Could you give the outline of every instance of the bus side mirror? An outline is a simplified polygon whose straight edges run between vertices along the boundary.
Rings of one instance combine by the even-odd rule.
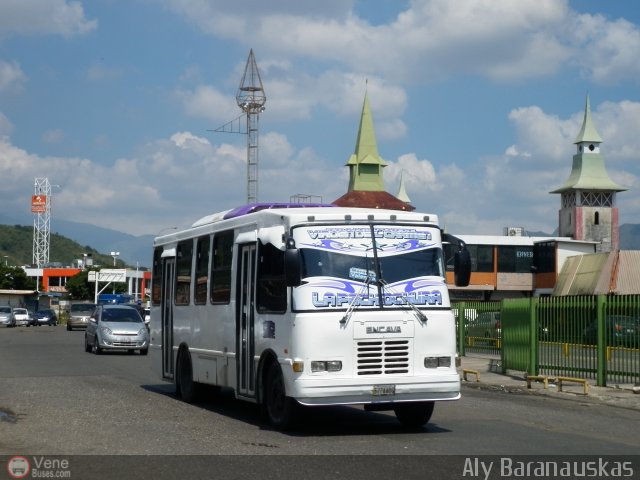
[[[284,255],[286,287],[296,287],[301,285],[301,264],[299,250],[294,248],[285,250]]]
[[[471,270],[471,259],[469,251],[465,245],[459,250],[455,252],[454,261],[454,282],[456,286],[463,287],[469,286]]]

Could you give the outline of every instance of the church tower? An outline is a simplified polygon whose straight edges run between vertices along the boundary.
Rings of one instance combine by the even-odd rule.
[[[387,166],[387,162],[379,155],[373,121],[367,94],[365,94],[354,153],[350,155],[346,165],[349,169],[349,183],[347,193],[335,200],[333,204],[344,207],[371,208],[380,208],[411,211],[416,209],[410,204],[405,190],[404,195],[406,199],[400,199],[385,191],[383,179],[383,168]]]
[[[385,191],[383,181],[382,169],[388,165],[379,155],[377,145],[374,127],[367,94],[365,94],[356,144],[355,151],[350,157],[346,165],[349,167],[350,176],[348,190],[369,191]]]
[[[616,204],[616,193],[628,189],[613,182],[609,177],[604,164],[604,158],[600,151],[601,138],[592,122],[589,96],[587,94],[583,123],[580,131],[574,143],[577,147],[577,151],[573,158],[572,170],[568,180],[559,188],[549,193],[557,193],[561,195],[561,208],[559,212],[559,236],[570,237],[576,240],[597,241],[596,252],[607,252],[619,250],[619,234],[618,211]]]

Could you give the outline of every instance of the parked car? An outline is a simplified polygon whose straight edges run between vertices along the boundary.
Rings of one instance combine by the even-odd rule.
[[[98,354],[107,349],[123,349],[132,353],[137,349],[142,356],[148,354],[149,342],[149,333],[142,317],[136,308],[129,306],[114,304],[104,304],[97,306],[91,317],[85,333],[85,351]]]
[[[39,326],[40,325],[45,325],[53,326],[57,325],[58,321],[57,316],[54,310],[50,309],[44,309],[36,312],[35,319],[35,325]]]
[[[14,322],[14,326],[19,326],[23,325],[30,326],[30,319],[28,309],[24,308],[17,307],[12,309],[12,314]]]
[[[618,346],[640,347],[640,318],[623,315],[610,315],[605,318],[605,336],[607,345],[613,346],[620,345]],[[585,329],[583,333],[583,343],[593,345],[597,344],[597,321],[593,320]]]
[[[16,326],[13,318],[12,311],[11,307],[7,306],[0,306],[0,325],[6,326],[7,328]]]
[[[67,330],[71,330],[75,328],[86,328],[89,322],[89,319],[96,307],[96,303],[78,303],[71,305],[69,318],[67,322]]]
[[[469,337],[484,338],[490,338],[497,339],[501,338],[500,312],[480,312],[475,318],[467,320],[466,331],[466,335]]]

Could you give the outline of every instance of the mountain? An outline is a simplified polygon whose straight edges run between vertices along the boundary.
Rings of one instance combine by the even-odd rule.
[[[113,251],[121,253],[119,257],[129,265],[150,268],[152,261],[153,235],[135,236],[114,230],[104,228],[93,225],[60,220],[56,220],[55,225],[51,230],[73,239],[80,244],[90,246],[101,252],[108,254]]]
[[[136,266],[150,268],[152,263],[152,255],[153,235],[136,236],[90,224],[80,223],[56,219],[52,226],[51,233],[57,233],[69,238],[82,245],[107,255],[114,251],[120,253],[119,259],[131,266]],[[620,227],[620,250],[640,250],[640,224],[625,224]],[[13,225],[29,225],[33,221],[27,216],[20,218],[0,214],[0,224]],[[526,232],[530,236],[556,236],[557,231],[552,234],[540,232]]]
[[[152,256],[153,235],[136,236],[90,224],[80,223],[56,219],[51,226],[51,235],[58,234],[68,238],[84,246],[87,251],[97,251],[109,256],[111,251],[120,253],[118,259],[133,267],[137,266],[151,268]],[[33,220],[28,217],[16,217],[0,214],[0,225],[25,225],[29,227],[31,232],[28,247],[31,252]],[[59,261],[51,256],[50,250],[50,258],[51,262]]]
[[[620,250],[640,250],[640,224],[625,224],[620,226]]]

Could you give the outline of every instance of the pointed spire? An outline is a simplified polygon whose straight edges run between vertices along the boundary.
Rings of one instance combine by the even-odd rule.
[[[254,54],[251,48],[240,85],[236,95],[237,105],[244,111],[250,113],[259,113],[264,111],[264,105],[266,102],[266,97]]]
[[[620,192],[628,189],[612,181],[607,172],[604,161],[604,156],[600,153],[598,145],[602,140],[595,128],[591,119],[591,113],[589,96],[587,95],[583,125],[574,143],[578,145],[578,151],[573,157],[572,169],[568,180],[561,187],[549,192],[562,194],[576,191]],[[583,143],[590,144],[587,148],[583,148]]]
[[[367,94],[365,93],[358,134],[354,154],[351,155],[346,165],[350,168],[350,172],[349,191],[355,190],[368,191],[384,191],[384,184],[382,176],[382,168],[388,164],[379,156],[374,127]]]
[[[590,99],[587,93],[584,116],[582,127],[573,144],[584,143],[602,143],[603,141],[596,129],[593,123],[591,118],[591,114]]]
[[[402,170],[401,173],[400,180],[400,184],[398,192],[399,193],[395,196],[399,199],[407,203],[410,203],[411,201],[406,191],[404,179],[404,170]]]

